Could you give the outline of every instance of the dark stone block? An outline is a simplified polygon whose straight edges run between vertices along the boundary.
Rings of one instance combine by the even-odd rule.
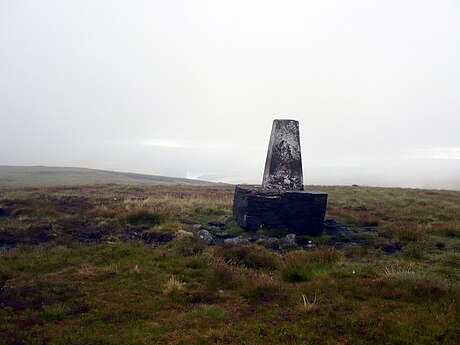
[[[239,184],[235,190],[233,209],[233,214],[238,224],[243,228],[247,230],[255,230],[261,227],[274,228],[286,228],[298,234],[317,235],[323,231],[324,220],[327,202],[327,193],[315,191],[299,191],[276,189],[268,189],[260,186],[250,185],[244,186]]]

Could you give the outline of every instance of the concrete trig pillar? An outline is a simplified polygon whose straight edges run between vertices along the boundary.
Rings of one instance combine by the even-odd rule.
[[[272,129],[270,139],[265,166],[262,185],[263,188],[290,190],[304,190],[300,142],[299,127],[299,123],[295,120],[280,120],[278,119],[273,121]]]
[[[309,190],[304,190],[303,182],[299,127],[298,121],[292,120],[274,120],[270,139],[262,185],[236,185],[235,190],[233,208],[233,215],[239,225],[246,230],[256,230],[262,227],[277,229],[287,229],[298,234],[317,235],[323,231],[327,202],[327,193]]]

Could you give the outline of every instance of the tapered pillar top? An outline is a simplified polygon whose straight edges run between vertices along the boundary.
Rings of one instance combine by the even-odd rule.
[[[271,135],[267,155],[262,185],[264,188],[290,190],[303,190],[303,178],[300,141],[299,128],[299,123],[295,120],[276,119],[273,122]]]

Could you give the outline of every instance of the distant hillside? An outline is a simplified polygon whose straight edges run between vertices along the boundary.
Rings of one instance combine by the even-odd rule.
[[[0,185],[25,186],[44,186],[65,185],[110,184],[175,184],[198,185],[208,185],[212,184],[211,182],[181,178],[120,172],[101,170],[81,168],[46,167],[42,166],[20,167],[22,166],[0,166]]]

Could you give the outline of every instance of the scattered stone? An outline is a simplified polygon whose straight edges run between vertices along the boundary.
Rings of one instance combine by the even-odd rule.
[[[191,232],[180,229],[175,233],[175,234],[177,238],[183,239],[184,238],[190,238],[194,236],[195,235]]]
[[[207,230],[214,233],[217,232],[221,232],[225,229],[224,228],[215,226],[209,226],[205,228]]]
[[[208,230],[202,229],[198,232],[199,237],[206,243],[209,244],[213,243],[214,239],[214,238],[211,233]]]
[[[198,230],[202,228],[202,225],[200,224],[196,224],[192,225],[193,228],[194,229]]]
[[[325,232],[329,237],[329,239],[326,244],[341,249],[347,247],[369,247],[373,245],[371,239],[365,236],[362,236],[362,234],[367,234],[374,235],[378,232],[374,229],[369,233],[369,227],[353,230],[348,227],[347,224],[336,220],[330,217],[326,217],[324,226]]]
[[[348,227],[345,223],[337,221],[330,217],[326,217],[324,224],[324,229],[326,233],[330,238],[329,244],[333,245],[337,243],[344,242],[348,242],[357,234],[348,228]]]
[[[280,240],[278,238],[274,237],[263,237],[256,239],[256,241],[255,241],[257,244],[265,246],[266,248],[275,249],[279,249]]]
[[[296,240],[296,235],[294,234],[289,234],[280,239],[280,248],[286,248],[299,246]]]
[[[215,232],[214,235],[215,236],[219,238],[225,239],[233,237],[233,235],[226,232]]]
[[[229,238],[225,239],[224,242],[225,245],[244,245],[249,244],[249,239],[241,236],[237,236],[239,237]]]
[[[222,217],[222,218],[208,222],[208,225],[215,227],[222,228],[224,228],[228,219],[228,217]]]

